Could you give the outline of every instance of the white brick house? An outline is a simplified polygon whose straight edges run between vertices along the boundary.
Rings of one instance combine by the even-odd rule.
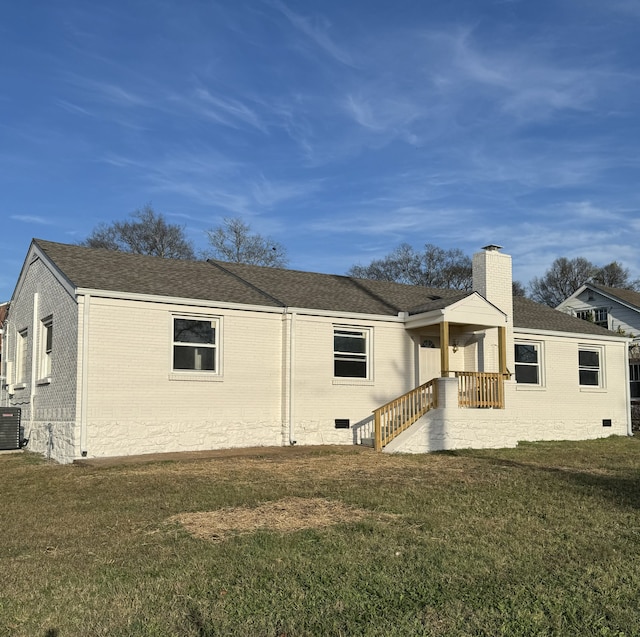
[[[521,440],[580,439],[630,433],[626,338],[511,294],[511,259],[493,245],[474,256],[474,292],[440,290],[339,276],[216,262],[177,261],[33,240],[12,298],[5,333],[3,405],[20,406],[28,448],[65,463],[80,458],[172,451],[298,444],[357,444],[371,440],[383,451],[419,452],[452,448],[512,446]]]

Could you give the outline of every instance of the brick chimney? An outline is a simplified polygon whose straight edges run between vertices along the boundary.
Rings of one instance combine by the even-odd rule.
[[[501,246],[491,244],[483,247],[481,251],[473,255],[473,289],[501,310],[507,315],[506,332],[507,347],[506,351],[507,367],[510,372],[514,373],[513,321],[512,257],[500,252]]]

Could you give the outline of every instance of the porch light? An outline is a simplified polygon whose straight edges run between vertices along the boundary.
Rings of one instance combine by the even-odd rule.
[[[454,340],[452,344],[452,349],[453,353],[456,353],[458,350],[458,346],[457,341]]]

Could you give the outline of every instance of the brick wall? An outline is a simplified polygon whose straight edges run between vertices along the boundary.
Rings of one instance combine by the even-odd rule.
[[[40,260],[36,260],[27,267],[19,295],[11,305],[7,328],[6,359],[11,361],[15,377],[16,342],[18,330],[28,329],[26,382],[23,388],[16,386],[9,398],[9,405],[21,407],[24,434],[29,440],[28,449],[64,461],[74,457],[77,438],[75,393],[77,381],[77,306],[75,301]],[[40,377],[40,357],[42,349],[42,319],[52,316],[53,332],[50,383]],[[15,385],[15,378],[8,379]]]

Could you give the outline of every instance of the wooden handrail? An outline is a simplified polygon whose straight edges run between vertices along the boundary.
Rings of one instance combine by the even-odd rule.
[[[375,431],[374,446],[376,451],[381,451],[388,443],[418,420],[421,416],[437,406],[437,379],[433,379],[374,410],[374,419]]]
[[[455,376],[459,379],[459,407],[482,408],[504,408],[504,375],[500,373],[478,372],[455,372]]]

